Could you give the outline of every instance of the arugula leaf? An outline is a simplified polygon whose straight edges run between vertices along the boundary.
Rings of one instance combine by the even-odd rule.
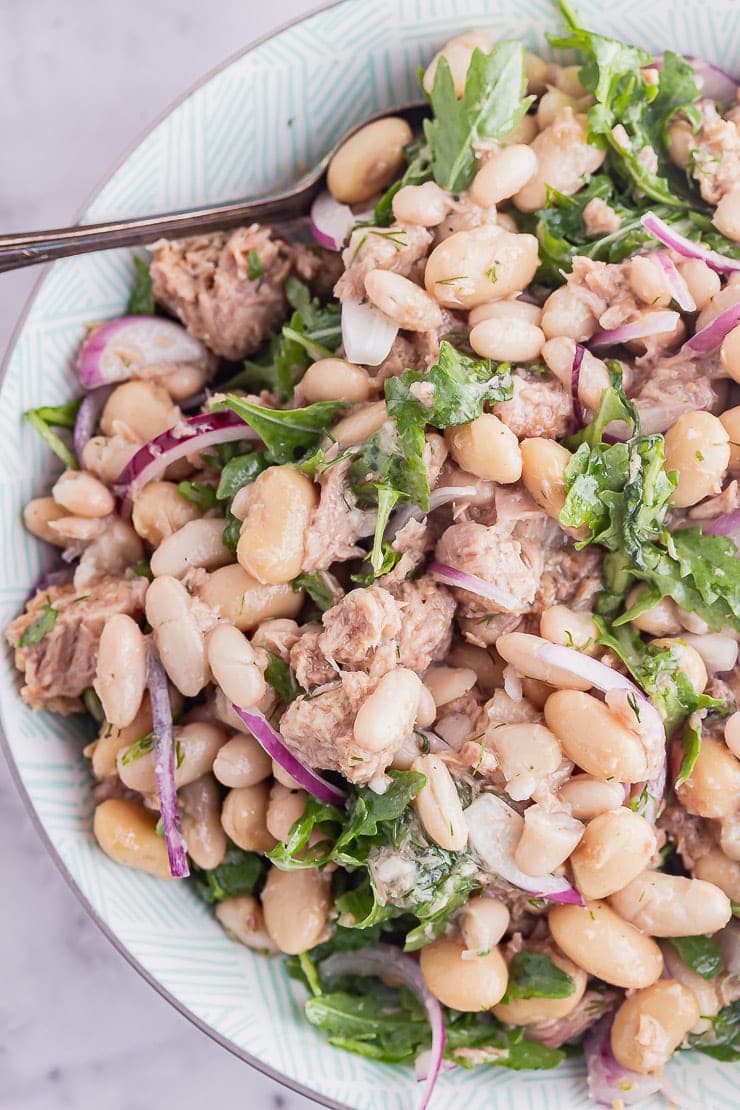
[[[223,466],[216,492],[217,500],[231,500],[242,487],[253,482],[266,467],[266,463],[262,452],[254,451],[249,451],[230,460]]]
[[[78,463],[72,451],[60,436],[53,431],[52,427],[59,427],[72,430],[74,426],[76,415],[82,401],[82,397],[72,402],[56,406],[45,406],[25,411],[24,417],[38,433],[41,438],[68,469],[78,469]]]
[[[547,998],[567,998],[575,992],[575,983],[573,978],[559,968],[546,954],[522,948],[512,959],[509,965],[509,975],[507,989],[501,1001],[506,1004],[516,999]]]
[[[460,192],[469,186],[477,167],[475,145],[487,140],[499,141],[516,126],[533,100],[524,96],[526,89],[525,55],[522,43],[506,40],[496,44],[489,54],[475,49],[468,69],[463,97],[458,101],[449,64],[443,56],[438,63],[430,98],[434,119],[424,121],[424,131],[432,155],[432,171],[435,181],[450,192]]]
[[[289,666],[276,654],[268,651],[268,663],[264,673],[267,681],[274,689],[283,703],[287,706],[300,694],[304,692],[295,681]]]
[[[369,561],[376,578],[387,572],[386,567],[388,560],[388,548],[384,546],[383,539],[393,509],[402,495],[399,491],[385,484],[378,484],[377,492],[378,511],[373,543]]]
[[[402,177],[391,185],[376,204],[371,226],[380,227],[387,227],[393,224],[394,220],[392,205],[393,198],[400,189],[408,185],[420,185],[431,178],[431,156],[428,145],[420,140],[414,140],[405,148],[404,153],[407,163],[407,167]],[[360,222],[356,223],[355,227],[361,226]]]
[[[254,281],[263,276],[265,272],[265,268],[257,251],[253,248],[248,251],[248,267],[247,276],[250,281]]]
[[[314,449],[328,430],[336,414],[345,406],[343,402],[318,402],[303,408],[289,409],[275,409],[255,404],[233,394],[227,394],[224,400],[211,406],[211,411],[231,410],[256,431],[265,443],[265,458],[272,463],[280,464],[293,462],[298,451]]]
[[[151,581],[153,577],[151,570],[149,559],[142,559],[130,568],[134,577],[146,577]]]
[[[190,480],[185,480],[178,483],[177,488],[178,493],[182,498],[195,504],[204,511],[215,507],[218,500],[216,487],[212,485]]]
[[[724,969],[722,956],[714,940],[709,936],[701,936],[676,937],[670,938],[669,942],[676,950],[684,963],[703,978],[708,980],[716,978]]]
[[[480,1065],[507,1067],[513,1070],[542,1070],[557,1067],[564,1057],[564,1051],[551,1048],[526,1039],[524,1027],[506,1028],[488,1015],[461,1014],[453,1010],[446,1010],[447,1042],[445,1056],[463,1067],[468,1068]]]
[[[373,837],[377,834],[379,825],[394,821],[403,815],[411,801],[415,798],[426,782],[426,777],[419,772],[390,770],[389,774],[391,782],[384,794],[377,794],[368,788],[361,789],[351,800],[348,806],[348,820],[335,848],[335,857],[341,862],[345,859],[351,863],[356,862],[356,855],[348,854],[351,848],[364,838]]]
[[[57,610],[47,603],[42,606],[39,614],[26,629],[18,641],[16,646],[22,648],[33,646],[42,641],[54,628],[58,614]]]
[[[290,582],[294,593],[304,589],[313,602],[322,613],[333,607],[336,603],[336,599],[326,578],[322,572],[302,573]]]
[[[151,276],[148,262],[144,258],[136,256],[133,260],[135,271],[135,282],[127,306],[127,315],[155,315],[156,307]]]
[[[628,425],[633,435],[639,435],[640,429],[639,413],[633,402],[629,400],[623,390],[621,365],[615,360],[607,360],[606,365],[610,373],[611,386],[602,392],[598,408],[591,422],[565,441],[567,447],[572,450],[584,443],[593,449],[603,442],[604,433],[609,424],[615,421],[623,421]]]
[[[422,422],[439,429],[470,422],[482,414],[485,404],[509,400],[513,392],[513,386],[510,363],[501,363],[494,367],[490,360],[469,357],[459,352],[448,341],[442,341],[437,363],[424,373],[408,370],[400,375],[386,379],[385,387],[386,404],[389,414],[399,422]]]
[[[737,1062],[740,1058],[740,1001],[736,1001],[730,1005],[723,1007],[716,1016],[707,1019],[711,1024],[710,1029],[700,1034],[690,1034],[688,1047],[699,1051],[725,1063]]]
[[[225,858],[216,868],[205,870],[191,863],[191,871],[194,881],[195,890],[206,903],[213,904],[238,895],[254,893],[261,881],[265,870],[265,861],[257,853],[244,851],[228,840]]]

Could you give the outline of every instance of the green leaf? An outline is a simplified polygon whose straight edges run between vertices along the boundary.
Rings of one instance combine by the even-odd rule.
[[[99,698],[93,687],[87,687],[83,693],[82,699],[86,709],[95,722],[99,725],[103,724],[105,720],[105,715]]]
[[[253,248],[248,251],[248,267],[247,276],[250,281],[254,281],[263,276],[265,272],[265,268],[257,251]]]
[[[191,502],[197,505],[201,510],[206,511],[216,506],[218,498],[216,488],[212,485],[190,480],[185,480],[178,483],[177,488],[178,493],[183,499]]]
[[[391,185],[376,204],[373,217],[372,226],[379,227],[387,227],[393,224],[394,220],[392,206],[393,198],[400,189],[408,185],[420,185],[431,178],[431,156],[428,146],[420,140],[414,140],[403,150],[407,161],[407,167],[402,177]]]
[[[457,100],[451,69],[444,55],[439,61],[430,98],[434,120],[425,120],[424,129],[432,157],[432,172],[436,182],[454,194],[469,187],[477,167],[475,145],[485,141],[500,141],[516,126],[528,109],[532,99],[524,96],[526,89],[525,57],[523,44],[506,39],[496,44],[489,54],[475,49],[468,69],[463,97]]]
[[[144,258],[136,256],[133,260],[135,271],[135,282],[127,306],[127,315],[155,315],[156,307],[151,276],[148,262]]]
[[[216,498],[223,501],[231,499],[244,486],[253,482],[266,467],[265,459],[262,452],[250,451],[230,460],[223,466],[216,492]]]
[[[265,457],[271,462],[277,464],[291,463],[295,460],[297,453],[315,448],[326,433],[335,417],[345,406],[343,402],[319,402],[303,408],[289,409],[274,409],[255,404],[233,394],[227,394],[224,400],[212,405],[211,411],[230,410],[235,413],[259,434],[265,444]]]
[[[72,402],[57,406],[44,406],[26,411],[23,416],[37,432],[45,443],[64,464],[69,469],[78,469],[78,463],[71,449],[51,428],[59,427],[71,430],[74,426],[76,415],[82,400],[80,398]]]
[[[557,1067],[564,1057],[564,1051],[551,1048],[526,1039],[523,1027],[505,1027],[487,1015],[461,1014],[449,1009],[446,1013],[447,1042],[445,1056],[463,1067],[469,1068],[480,1065],[509,1068],[513,1070],[545,1070]]]
[[[377,490],[378,508],[376,524],[372,549],[370,555],[370,564],[376,578],[386,572],[387,552],[384,548],[383,539],[391,514],[401,495],[398,491],[386,485],[378,485]]]
[[[153,579],[153,575],[151,571],[150,563],[148,559],[142,559],[131,567],[131,572],[134,577],[143,577],[147,578],[151,581]]]
[[[268,651],[268,663],[264,673],[267,681],[274,689],[283,703],[287,706],[300,694],[304,692],[295,681],[289,666],[276,654]]]
[[[700,936],[676,937],[670,938],[669,942],[676,950],[684,963],[704,979],[710,980],[715,978],[724,970],[724,966],[721,953],[714,940],[709,936]]]
[[[575,992],[575,980],[561,969],[544,953],[537,952],[524,948],[515,954],[509,965],[509,976],[507,988],[502,1000],[505,1004],[517,999],[546,998],[568,998]]]
[[[384,794],[377,794],[368,787],[362,788],[350,801],[348,807],[348,821],[336,845],[335,857],[341,859],[353,843],[363,838],[373,837],[377,834],[379,825],[394,821],[403,815],[411,801],[415,798],[426,782],[426,777],[419,772],[390,770],[389,775],[392,781]]]
[[[615,421],[622,421],[627,424],[633,436],[639,435],[640,431],[639,415],[636,406],[627,397],[622,388],[620,364],[608,360],[606,364],[611,373],[612,385],[602,392],[598,409],[592,421],[582,429],[566,440],[566,446],[572,450],[585,443],[592,449],[603,442],[604,433],[609,424]]]
[[[323,572],[302,573],[290,582],[294,593],[304,589],[313,602],[322,613],[333,607],[336,603],[335,596]]]
[[[701,1052],[725,1063],[737,1062],[740,1058],[740,1001],[736,1001],[730,1005],[723,1007],[716,1016],[707,1019],[710,1023],[710,1029],[700,1034],[689,1034],[688,1047]]]
[[[432,1041],[429,1025],[425,1017],[415,1017],[397,1005],[393,1007],[386,998],[338,991],[309,999],[305,1005],[305,1015],[310,1023],[328,1033],[330,1044],[388,1063],[397,1063],[413,1060],[421,1045]]]
[[[26,629],[18,641],[16,646],[23,648],[36,645],[48,635],[54,628],[58,615],[58,611],[47,603],[42,606],[39,614]]]
[[[209,904],[213,904],[235,896],[254,893],[263,877],[265,866],[263,858],[255,853],[244,851],[229,841],[223,861],[216,868],[205,870],[191,863],[191,871],[193,876],[195,890],[203,900]]]
[[[222,537],[222,544],[236,556],[236,552],[241,530],[242,521],[229,512],[227,512],[226,519],[226,523]]]

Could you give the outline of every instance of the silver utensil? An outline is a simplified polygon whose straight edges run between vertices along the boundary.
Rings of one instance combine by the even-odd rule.
[[[320,191],[329,161],[338,148],[362,127],[374,120],[393,115],[404,117],[415,129],[429,109],[425,103],[413,103],[399,108],[390,108],[378,113],[344,133],[331,150],[306,174],[287,189],[248,201],[235,201],[150,216],[27,233],[23,232],[0,236],[0,273],[70,256],[114,248],[148,244],[160,237],[178,237],[223,229],[257,221],[277,223],[307,214],[310,204]]]

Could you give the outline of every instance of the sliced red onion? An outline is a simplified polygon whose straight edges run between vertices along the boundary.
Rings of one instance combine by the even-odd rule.
[[[667,760],[665,757],[656,775],[648,781],[634,784],[631,789],[625,783],[628,794],[635,804],[635,812],[646,819],[651,826],[655,825],[663,806],[667,777]]]
[[[452,486],[440,487],[432,491],[430,495],[430,512],[448,503],[458,500],[463,500],[475,496],[478,491],[476,486]],[[407,524],[410,519],[422,520],[426,514],[415,504],[406,504],[391,517],[385,536],[395,535]]]
[[[148,646],[147,663],[147,682],[150,698],[155,757],[155,774],[161,815],[171,874],[175,878],[187,877],[189,873],[185,843],[180,828],[177,794],[175,783],[175,748],[172,713],[166,673],[151,641]]]
[[[350,233],[356,219],[350,207],[339,202],[327,191],[322,191],[315,199],[310,209],[311,231],[313,236],[318,245],[331,251],[339,251]]]
[[[660,251],[655,255],[665,274],[671,290],[672,297],[682,310],[688,312],[696,312],[697,306],[686,282],[680,273],[667,252]]]
[[[308,792],[321,801],[336,805],[345,805],[346,793],[328,782],[300,761],[286,746],[280,734],[267,720],[262,713],[254,710],[245,710],[233,703],[234,711],[249,729],[266,753],[273,759]]]
[[[512,595],[489,582],[479,577],[450,566],[436,562],[428,564],[428,572],[436,579],[448,585],[460,588],[481,597],[492,601],[505,612],[517,611],[520,601]]]
[[[320,974],[327,979],[335,979],[345,975],[370,975],[376,977],[390,976],[403,982],[424,1007],[430,1024],[432,1036],[431,1054],[424,1063],[424,1075],[418,1077],[426,1082],[418,1110],[426,1110],[430,1102],[439,1073],[442,1067],[446,1036],[443,1011],[439,1002],[430,992],[424,980],[418,962],[410,955],[389,944],[381,943],[376,946],[355,951],[342,951],[334,953],[320,964]]]
[[[725,256],[689,239],[677,232],[652,212],[647,212],[641,218],[641,222],[645,229],[658,240],[684,257],[703,261],[711,268],[721,273],[726,272],[740,271],[740,260],[732,259]]]
[[[161,317],[136,315],[122,317],[104,324],[92,332],[83,345],[78,359],[77,370],[81,383],[88,389],[125,380],[137,376],[145,367],[161,366],[163,375],[184,363],[205,364],[207,352],[203,344],[188,333],[182,325]]]
[[[76,457],[80,462],[84,447],[93,435],[103,409],[113,389],[113,385],[104,385],[92,390],[85,395],[80,405],[76,415],[73,433],[73,446]]]
[[[710,522],[702,524],[702,531],[706,534],[713,534],[727,536],[734,539],[740,534],[740,509],[719,516]]]
[[[520,870],[514,860],[514,853],[524,826],[523,818],[501,798],[491,793],[483,793],[464,811],[469,833],[469,845],[485,870],[535,897],[566,904],[583,905],[583,898],[564,875],[529,876]]]
[[[733,76],[715,64],[704,60],[692,57],[685,58],[694,68],[697,76],[700,80],[700,85],[702,96],[726,104],[732,104],[735,100],[739,83]]]
[[[586,422],[583,409],[579,395],[579,385],[580,373],[584,355],[584,348],[580,344],[576,344],[573,362],[571,372],[571,392],[574,416],[576,423],[576,430],[579,430],[585,426]]]
[[[612,346],[656,335],[673,332],[681,317],[677,312],[670,310],[663,310],[647,313],[638,321],[608,330],[600,330],[591,339],[592,346],[599,347]]]
[[[351,362],[368,366],[379,366],[389,354],[399,329],[397,325],[371,304],[351,301],[346,301],[342,304],[341,319],[342,338],[346,357]]]
[[[122,471],[114,485],[114,490],[119,500],[119,510],[125,513],[130,512],[132,501],[145,485],[158,478],[175,461],[221,443],[237,441],[259,441],[259,436],[232,411],[220,411],[213,413],[201,414],[187,418],[141,447]]]
[[[718,348],[727,334],[740,324],[740,302],[726,309],[717,316],[706,326],[684,343],[681,349],[682,353],[687,352],[696,355],[708,355]]]
[[[661,1090],[663,1085],[663,1079],[637,1073],[624,1068],[618,1064],[611,1051],[611,1030],[613,1022],[613,1014],[606,1014],[587,1034],[583,1043],[587,1072],[588,1091],[591,1097],[598,1105],[609,1107],[620,1105],[629,1106],[640,1102]]]

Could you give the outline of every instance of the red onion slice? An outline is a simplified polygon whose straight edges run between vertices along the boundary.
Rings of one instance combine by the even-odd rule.
[[[740,271],[740,260],[731,259],[717,252],[711,250],[685,237],[677,232],[652,212],[647,212],[641,218],[641,223],[655,238],[684,257],[703,261],[711,268],[721,273],[728,272]]]
[[[161,317],[138,315],[122,317],[104,324],[92,332],[83,345],[78,359],[77,370],[81,383],[88,389],[125,380],[137,376],[145,367],[161,366],[163,375],[184,363],[204,364],[208,356],[205,346],[192,336],[179,324]]]
[[[458,500],[464,500],[475,496],[478,491],[476,486],[449,486],[437,488],[430,493],[430,512],[448,503]],[[404,527],[410,519],[422,520],[426,514],[416,505],[409,503],[393,514],[386,532],[386,536],[394,535]]]
[[[158,478],[175,461],[221,443],[240,441],[259,441],[259,435],[231,411],[220,411],[187,418],[141,447],[125,467],[114,484],[114,490],[118,498],[119,511],[128,515],[135,497],[148,483]]]
[[[702,524],[702,531],[706,534],[711,534],[727,536],[733,539],[737,543],[736,536],[740,536],[740,509],[719,516],[710,522]]]
[[[351,362],[368,366],[379,366],[389,354],[399,329],[397,325],[371,304],[351,301],[346,301],[342,304],[341,317],[342,339],[346,357]]]
[[[739,83],[733,76],[715,64],[698,58],[687,56],[686,60],[694,67],[699,83],[703,97],[731,105],[735,100]]]
[[[694,312],[697,308],[695,301],[686,283],[667,252],[658,252],[655,256],[664,271],[671,290],[672,297],[682,310],[688,312]]]
[[[155,774],[161,815],[171,874],[175,878],[187,877],[189,873],[185,844],[180,828],[177,794],[175,783],[175,749],[172,714],[166,673],[151,641],[148,646],[147,663],[147,684],[150,696],[155,757]]]
[[[487,581],[479,577],[450,566],[436,562],[431,562],[428,566],[428,572],[436,579],[445,583],[462,589],[493,602],[505,612],[512,612],[517,610],[520,604],[517,598]]]
[[[673,332],[681,317],[677,312],[670,310],[665,310],[647,313],[639,320],[631,324],[626,324],[614,329],[597,331],[591,339],[591,345],[597,347],[612,346],[656,335]]]
[[[696,355],[708,355],[718,348],[727,334],[740,324],[740,303],[731,306],[723,311],[708,324],[683,344],[681,350],[682,354],[686,352]]]
[[[579,394],[579,385],[580,373],[584,355],[584,348],[580,344],[576,344],[573,362],[571,372],[571,392],[574,416],[576,424],[576,431],[584,427],[586,423],[584,413]]]
[[[76,415],[73,433],[73,444],[76,457],[80,462],[83,449],[93,435],[103,409],[113,389],[113,385],[105,385],[92,390],[86,394],[81,403]]]
[[[629,797],[633,801],[635,812],[646,819],[651,826],[655,826],[658,817],[662,809],[667,778],[667,760],[665,757],[656,775],[648,781],[635,784],[629,791]]]
[[[348,237],[356,219],[350,207],[339,202],[327,191],[322,191],[315,199],[310,209],[311,231],[317,245],[334,252],[341,250],[344,242]]]
[[[346,793],[328,782],[300,761],[286,746],[280,734],[267,720],[262,713],[254,710],[245,710],[233,703],[233,709],[243,722],[247,726],[266,753],[273,759],[308,792],[321,801],[340,806],[345,805]]]
[[[411,956],[388,944],[380,943],[376,947],[352,951],[335,952],[319,965],[322,976],[328,979],[335,979],[347,974],[381,977],[391,976],[403,982],[424,1007],[430,1024],[432,1035],[432,1047],[428,1060],[424,1061],[425,1075],[419,1076],[426,1082],[418,1110],[427,1110],[442,1066],[446,1036],[443,1010],[439,1002],[430,992],[423,978],[418,962]]]
[[[661,1090],[663,1085],[662,1079],[634,1072],[622,1067],[613,1056],[610,1043],[613,1014],[607,1014],[588,1032],[584,1040],[584,1052],[587,1069],[587,1079],[589,1094],[597,1104],[608,1107],[619,1105],[630,1106],[638,1103]]]

